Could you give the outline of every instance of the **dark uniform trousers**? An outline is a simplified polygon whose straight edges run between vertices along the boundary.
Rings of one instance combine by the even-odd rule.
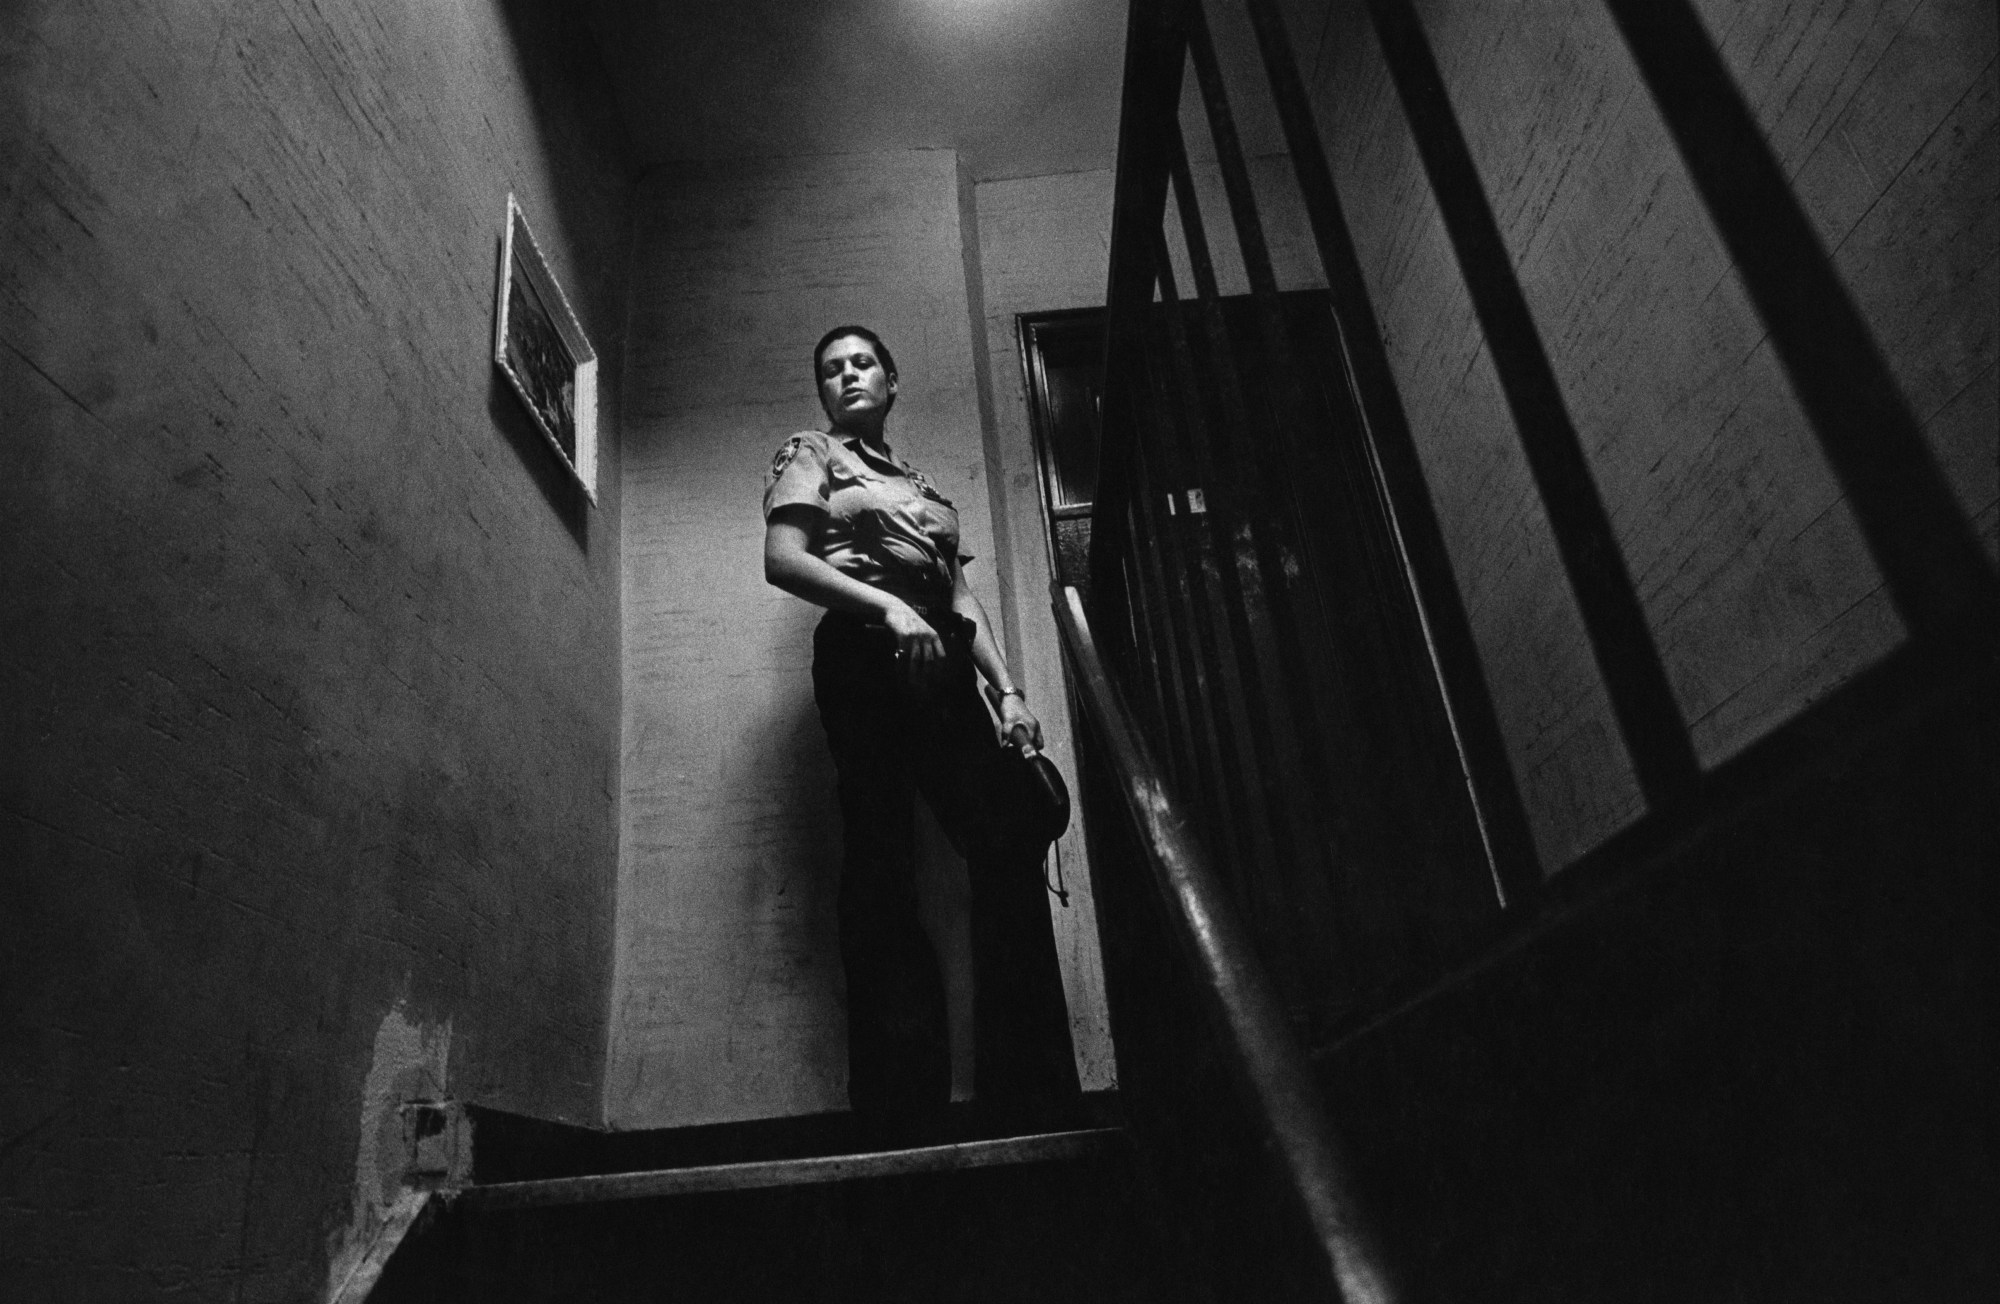
[[[936,954],[919,922],[914,855],[914,792],[919,789],[969,869],[974,983],[975,1095],[982,1104],[1033,1112],[1074,1098],[1079,1090],[1043,880],[1046,843],[1025,831],[1017,773],[1006,759],[976,685],[968,622],[941,606],[926,616],[943,636],[948,655],[942,671],[914,686],[898,659],[890,631],[837,611],[825,616],[816,630],[813,674],[817,703],[836,767],[844,831],[843,873],[838,902],[841,950],[847,985],[850,1102],[856,1113],[881,1118],[922,1116],[949,1102],[951,1079],[945,993]]]

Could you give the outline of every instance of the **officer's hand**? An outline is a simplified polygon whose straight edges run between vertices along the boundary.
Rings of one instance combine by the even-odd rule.
[[[1020,729],[1026,729],[1031,745],[1039,751],[1043,745],[1042,727],[1039,720],[1020,697],[1011,695],[999,699],[1000,733],[1011,744],[1017,743]]]
[[[896,653],[913,682],[943,666],[945,653],[942,640],[935,629],[908,604],[898,603],[885,614],[885,622],[896,639]]]

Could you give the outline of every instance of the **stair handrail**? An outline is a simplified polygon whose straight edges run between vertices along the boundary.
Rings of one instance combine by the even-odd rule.
[[[1346,1149],[1327,1114],[1304,1053],[1242,923],[1207,853],[1174,800],[1158,764],[1098,653],[1081,597],[1075,586],[1052,585],[1056,621],[1073,675],[1073,684],[1100,738],[1142,846],[1152,882],[1166,905],[1170,929],[1212,1004],[1236,1079],[1281,1182],[1298,1202],[1341,1297],[1352,1304],[1394,1304],[1407,1299],[1355,1194]]]

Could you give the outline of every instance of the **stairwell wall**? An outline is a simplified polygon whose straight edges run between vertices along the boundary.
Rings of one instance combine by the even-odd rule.
[[[599,1111],[615,856],[619,481],[616,432],[630,174],[590,39],[560,8],[522,0],[278,0],[250,7],[79,1],[7,6],[0,22],[0,566],[0,1275],[9,1299],[315,1299],[372,1234],[395,1185],[399,1099],[440,1092],[585,1123]],[[518,194],[604,361],[605,467],[595,510],[571,486],[490,360],[496,259],[508,191]]]

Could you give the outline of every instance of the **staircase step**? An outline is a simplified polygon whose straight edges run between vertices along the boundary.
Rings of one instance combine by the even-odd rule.
[[[1119,1127],[1124,1121],[1115,1091],[1086,1094],[1063,1111],[1029,1120],[975,1101],[959,1102],[926,1117],[903,1135],[884,1134],[881,1123],[871,1126],[845,1110],[822,1114],[652,1129],[608,1130],[522,1115],[477,1104],[464,1107],[474,1132],[471,1185],[482,1186],[524,1181],[853,1154],[867,1151],[994,1139],[1023,1133]]]
[[[1037,1164],[1081,1159],[1105,1153],[1121,1135],[1116,1128],[1092,1128],[1003,1138],[841,1155],[678,1167],[647,1171],[493,1183],[464,1188],[456,1197],[459,1203],[478,1211],[586,1204],[943,1173],[1007,1165]]]
[[[1126,1134],[1117,1128],[1084,1129],[860,1153],[773,1159],[473,1185],[433,1203],[433,1216],[392,1261],[370,1304],[771,1304],[1213,1304],[1190,1291],[1170,1229],[1148,1205]]]

